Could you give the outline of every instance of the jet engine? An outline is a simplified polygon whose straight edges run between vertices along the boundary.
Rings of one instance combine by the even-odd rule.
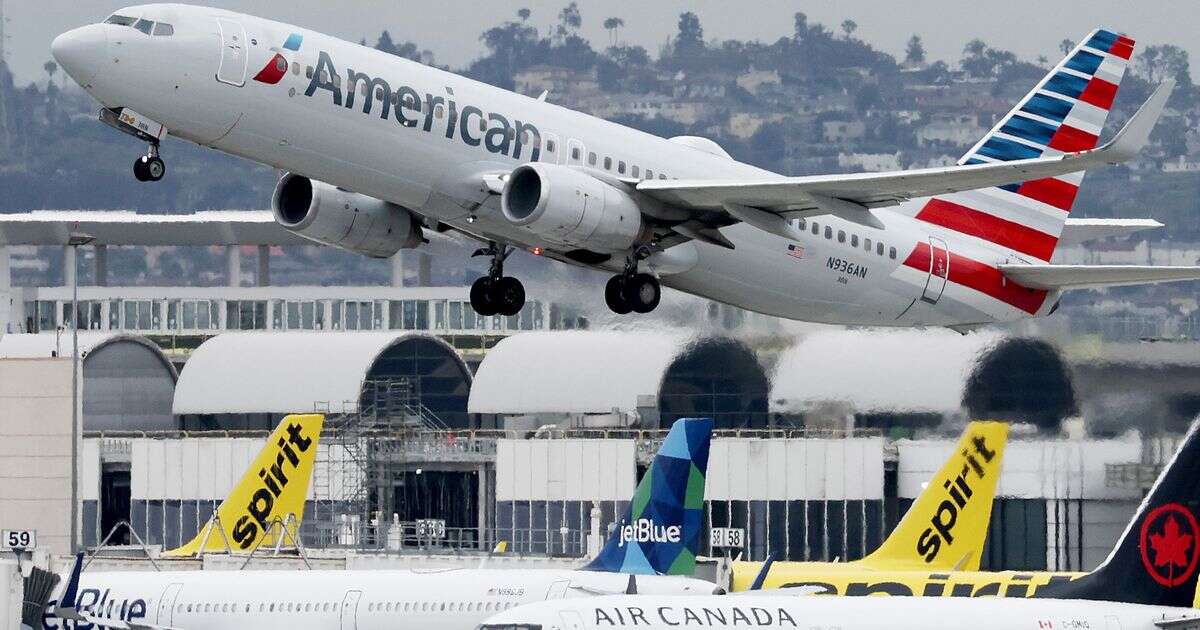
[[[407,209],[388,202],[349,191],[299,175],[288,173],[279,180],[272,197],[272,207],[275,221],[287,229],[311,240],[377,258],[388,258],[401,249],[414,248],[423,243],[421,227],[416,217]]]
[[[615,253],[628,250],[647,236],[638,202],[630,193],[576,169],[552,164],[530,163],[518,167],[510,174],[502,192],[501,209],[505,219],[538,240],[563,248],[580,248],[603,253]]]

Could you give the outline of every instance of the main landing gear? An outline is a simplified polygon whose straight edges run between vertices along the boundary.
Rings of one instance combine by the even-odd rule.
[[[474,282],[470,291],[470,299],[472,307],[479,315],[488,316],[496,315],[513,316],[520,312],[525,302],[525,291],[522,283],[516,278],[503,275],[503,264],[511,250],[505,245],[499,245],[493,242],[488,247],[477,250],[472,256],[488,255],[492,258],[488,275],[481,277]]]
[[[147,153],[136,160],[133,165],[133,172],[136,179],[141,182],[154,181],[158,181],[162,179],[166,171],[165,163],[159,156],[159,147],[157,142],[148,144]]]
[[[637,271],[639,255],[628,258],[624,272],[611,278],[605,286],[605,300],[610,310],[617,314],[626,314],[630,312],[649,313],[657,307],[661,298],[661,285],[653,275]]]

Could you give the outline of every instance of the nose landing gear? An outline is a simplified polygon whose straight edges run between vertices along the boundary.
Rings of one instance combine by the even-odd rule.
[[[147,153],[136,160],[133,165],[133,172],[136,179],[141,182],[152,181],[158,181],[162,179],[166,171],[165,163],[159,156],[158,143],[152,143],[148,145]]]
[[[503,263],[511,251],[509,247],[491,242],[488,247],[477,250],[472,256],[488,255],[492,258],[488,275],[481,277],[474,282],[470,291],[470,299],[472,307],[479,315],[488,316],[497,315],[514,316],[523,308],[526,298],[523,285],[516,277],[503,276]]]

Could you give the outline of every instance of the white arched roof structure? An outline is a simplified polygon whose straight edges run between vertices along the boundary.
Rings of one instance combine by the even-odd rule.
[[[478,367],[468,403],[468,412],[486,414],[583,413],[610,413],[615,409],[628,412],[636,409],[638,395],[657,395],[662,378],[672,361],[684,348],[691,337],[670,332],[570,331],[525,332],[506,338],[491,349]]]
[[[471,372],[455,349],[442,340],[427,334],[400,331],[378,332],[323,332],[249,332],[220,334],[207,340],[194,351],[182,370],[176,390],[173,408],[175,414],[277,413],[310,411],[324,406],[333,411],[349,410],[358,404],[363,382],[379,356],[393,345],[418,337],[442,345],[457,360],[468,380]]]
[[[59,333],[51,332],[7,334],[0,335],[0,359],[63,357],[70,358],[72,351],[72,339],[70,330]],[[138,344],[150,350],[162,363],[173,379],[178,379],[178,373],[174,365],[158,345],[143,336],[114,332],[80,330],[78,334],[78,345],[81,358],[85,361],[90,353],[112,343],[125,342]]]
[[[869,331],[851,330],[829,330],[808,335],[781,355],[772,380],[771,411],[798,412],[823,403],[844,402],[854,410],[864,412],[954,412],[960,410],[963,388],[978,357],[1003,337],[995,332],[976,332],[963,335],[946,329]]]

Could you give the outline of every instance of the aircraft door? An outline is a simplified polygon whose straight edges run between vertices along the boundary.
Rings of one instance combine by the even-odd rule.
[[[569,585],[569,580],[560,580],[552,583],[547,592],[546,599],[551,600],[560,599],[564,596]]]
[[[173,627],[173,613],[176,600],[182,588],[182,583],[171,583],[166,586],[159,600],[156,622],[157,625],[167,627]]]
[[[221,37],[221,50],[220,63],[216,76],[217,81],[239,87],[244,86],[247,64],[247,56],[245,44],[246,37],[244,27],[238,22],[222,18],[217,19]]]
[[[948,245],[944,240],[934,237],[929,237],[929,244],[931,249],[929,274],[922,296],[922,300],[931,304],[936,304],[944,291],[948,276],[950,262]]]
[[[567,164],[575,166],[584,166],[584,158],[586,151],[582,142],[575,139],[569,139],[567,143]]]
[[[574,610],[562,610],[559,614],[562,621],[564,630],[584,630],[584,625],[580,613]]]
[[[340,630],[357,630],[356,618],[357,608],[363,592],[356,590],[346,591],[342,604],[340,614]]]

